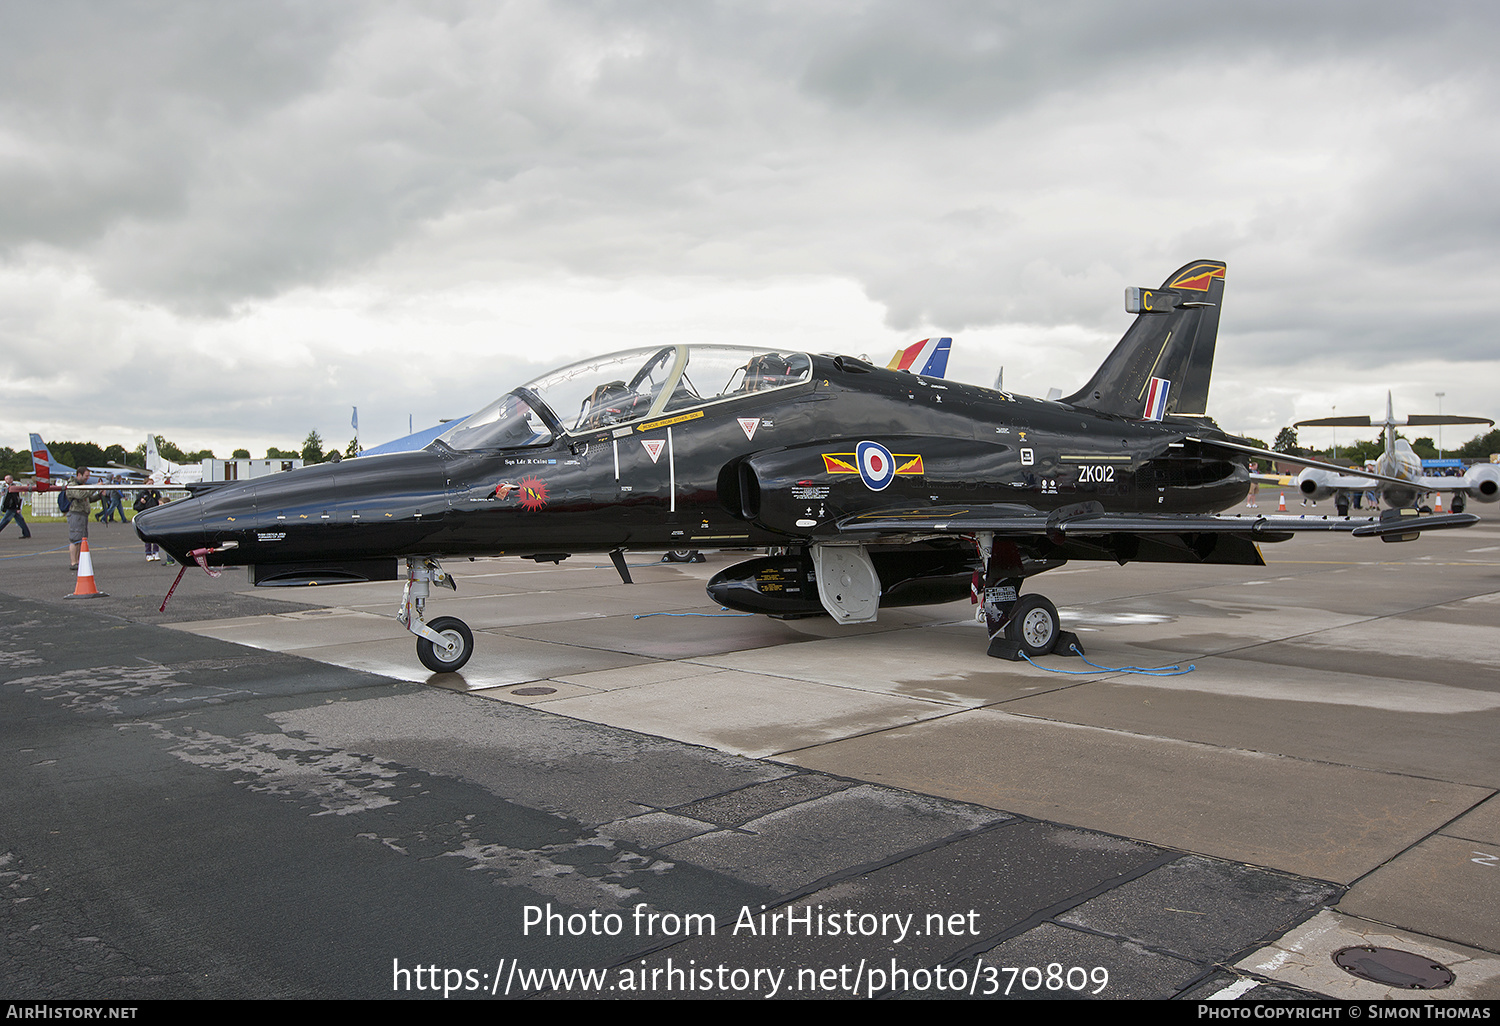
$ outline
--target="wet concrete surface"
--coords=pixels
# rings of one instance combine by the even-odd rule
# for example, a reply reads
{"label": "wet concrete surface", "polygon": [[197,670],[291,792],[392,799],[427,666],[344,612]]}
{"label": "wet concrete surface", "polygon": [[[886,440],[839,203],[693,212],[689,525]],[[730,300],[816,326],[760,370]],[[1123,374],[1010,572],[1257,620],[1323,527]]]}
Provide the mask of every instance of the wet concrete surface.
{"label": "wet concrete surface", "polygon": [[0,534],[0,879],[7,893],[0,991],[31,998],[450,997],[1205,997],[1392,996],[1331,966],[1331,951],[1369,936],[1445,959],[1459,977],[1444,997],[1500,997],[1496,738],[1500,736],[1500,518],[1482,508],[1483,524],[1404,545],[1315,537],[1266,548],[1266,568],[1070,565],[1027,586],[1052,597],[1100,667],[1195,667],[1172,677],[1124,673],[1053,657],[1041,667],[988,660],[967,604],[896,610],[849,632],[828,622],[647,614],[713,614],[701,584],[744,553],[713,553],[707,565],[659,565],[632,553],[636,586],[624,587],[606,562],[578,556],[555,569],[512,559],[453,564],[460,590],[434,599],[434,615],[461,615],[476,628],[477,654],[462,674],[428,675],[393,615],[399,584],[251,591],[236,570],[215,581],[191,568],[164,614],[157,610],[176,570],[147,562],[125,527],[92,528],[101,599],[74,599],[62,525],[35,525],[33,541]]}

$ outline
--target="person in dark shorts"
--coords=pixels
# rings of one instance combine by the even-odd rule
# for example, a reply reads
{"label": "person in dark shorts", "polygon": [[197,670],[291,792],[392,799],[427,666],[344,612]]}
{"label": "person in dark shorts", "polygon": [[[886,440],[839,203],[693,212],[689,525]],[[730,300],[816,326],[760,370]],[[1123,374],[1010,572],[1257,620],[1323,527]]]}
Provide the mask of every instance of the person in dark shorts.
{"label": "person in dark shorts", "polygon": [[[92,502],[101,498],[101,492],[69,486],[67,492],[69,500],[69,506],[66,513],[69,530],[71,564],[70,569],[77,571],[83,540],[87,538],[89,520]],[[72,485],[87,485],[93,483],[87,467],[79,469],[73,479]]]}

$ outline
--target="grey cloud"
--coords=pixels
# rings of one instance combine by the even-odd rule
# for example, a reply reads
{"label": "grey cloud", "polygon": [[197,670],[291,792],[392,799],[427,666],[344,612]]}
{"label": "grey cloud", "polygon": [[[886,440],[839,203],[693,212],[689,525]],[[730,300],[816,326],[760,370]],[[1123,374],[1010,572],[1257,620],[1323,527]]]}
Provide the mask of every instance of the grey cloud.
{"label": "grey cloud", "polygon": [[[1436,338],[1463,340],[1500,309],[1471,293],[1495,255],[1495,206],[1480,181],[1490,165],[1495,88],[1489,68],[1499,15],[1486,5],[1446,5],[1421,11],[1398,3],[1262,4],[1189,9],[1178,4],[887,3],[756,6],[679,4],[61,4],[9,6],[0,18],[0,187],[26,201],[0,208],[0,248],[15,265],[53,255],[82,265],[112,293],[216,317],[246,301],[382,269],[389,282],[544,275],[756,277],[807,274],[854,276],[899,327],[1075,322],[1104,330],[1118,324],[1122,286],[1152,283],[1190,257],[1228,258],[1243,330],[1276,340],[1305,328],[1333,334],[1333,345],[1390,355],[1411,344],[1415,311]],[[1304,210],[1282,197],[1241,204],[1233,168],[1250,147],[1315,143],[1321,131],[1318,74],[1360,69],[1412,92],[1460,83],[1477,110],[1466,141],[1439,112],[1421,146],[1350,155],[1378,162],[1342,211]],[[1265,109],[1255,87],[1302,74],[1308,90],[1300,110]],[[1421,302],[1373,295],[1369,282],[1423,281]],[[1470,261],[1443,281],[1424,281],[1434,259],[1461,250]],[[1267,342],[1279,355],[1297,357],[1298,345]]]}
{"label": "grey cloud", "polygon": [[[841,105],[957,120],[994,120],[1050,94],[1086,93],[1101,80],[1154,78],[1176,67],[1261,59],[1277,64],[1380,55],[1419,80],[1440,77],[1457,62],[1488,60],[1487,34],[1495,29],[1498,15],[1490,5],[1475,3],[1428,7],[1417,16],[1409,4],[1394,2],[1326,3],[1276,2],[1189,7],[1176,3],[975,3],[958,0],[919,4],[891,1],[841,6],[831,16],[826,6],[801,81],[809,92]],[[1162,98],[1162,105],[1140,110],[1141,121],[1188,129],[1212,123],[1214,96],[1206,91]]]}
{"label": "grey cloud", "polygon": [[0,186],[13,200],[0,209],[0,244],[9,249],[34,241],[74,247],[94,239],[123,218],[163,219],[186,209],[185,194],[206,170],[205,159],[223,133],[244,125],[319,82],[341,27],[331,8],[293,4],[217,5],[138,3],[95,4],[77,0],[7,5],[0,15]]}

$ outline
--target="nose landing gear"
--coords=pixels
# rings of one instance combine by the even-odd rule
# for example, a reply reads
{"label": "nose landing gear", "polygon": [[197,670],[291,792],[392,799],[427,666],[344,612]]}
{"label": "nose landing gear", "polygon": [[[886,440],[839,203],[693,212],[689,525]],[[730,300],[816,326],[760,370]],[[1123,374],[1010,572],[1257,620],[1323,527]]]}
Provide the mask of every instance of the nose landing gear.
{"label": "nose landing gear", "polygon": [[437,618],[429,624],[425,620],[425,607],[432,583],[456,592],[456,582],[441,567],[437,560],[429,558],[406,558],[407,579],[397,618],[408,631],[417,636],[417,655],[423,665],[435,673],[456,672],[466,664],[473,652],[473,632],[462,620],[452,617]]}

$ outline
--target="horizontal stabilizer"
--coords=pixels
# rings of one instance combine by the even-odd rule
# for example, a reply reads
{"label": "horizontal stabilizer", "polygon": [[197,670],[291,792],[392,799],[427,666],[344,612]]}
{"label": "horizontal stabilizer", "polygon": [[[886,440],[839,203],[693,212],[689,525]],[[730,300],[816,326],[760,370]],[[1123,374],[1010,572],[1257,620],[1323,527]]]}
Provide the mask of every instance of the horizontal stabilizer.
{"label": "horizontal stabilizer", "polygon": [[1413,415],[1403,418],[1393,418],[1388,421],[1375,419],[1368,416],[1348,416],[1321,418],[1297,421],[1292,425],[1296,427],[1344,427],[1403,426],[1478,425],[1494,425],[1494,421],[1488,418],[1470,417],[1454,415]]}
{"label": "horizontal stabilizer", "polygon": [[1292,427],[1369,427],[1380,423],[1367,416],[1342,416],[1298,421],[1294,423]]}
{"label": "horizontal stabilizer", "polygon": [[1406,418],[1406,425],[1411,426],[1466,425],[1486,425],[1493,426],[1496,422],[1487,418],[1472,417],[1449,415],[1411,415]]}

